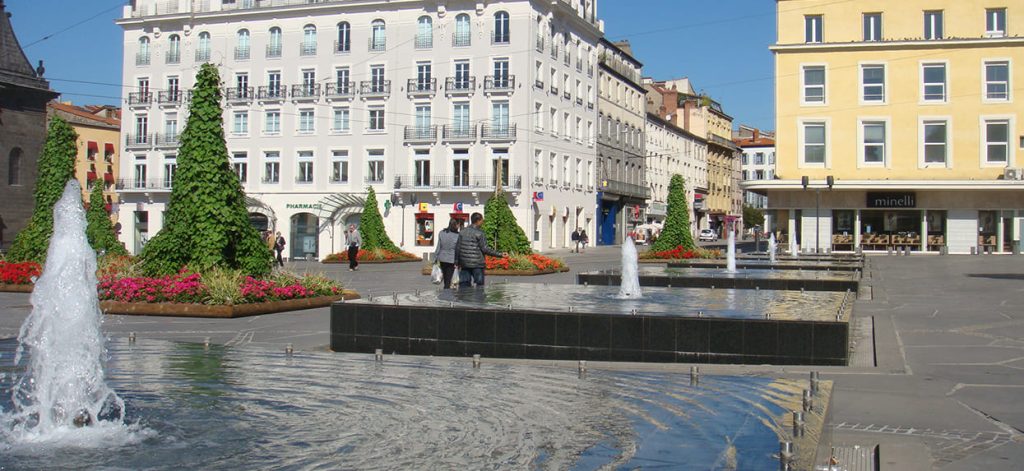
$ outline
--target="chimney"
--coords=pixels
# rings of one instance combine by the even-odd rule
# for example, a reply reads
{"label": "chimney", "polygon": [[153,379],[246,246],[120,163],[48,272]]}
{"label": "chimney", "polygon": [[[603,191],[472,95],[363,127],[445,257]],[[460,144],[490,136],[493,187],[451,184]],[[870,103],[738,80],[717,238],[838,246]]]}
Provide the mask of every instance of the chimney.
{"label": "chimney", "polygon": [[759,136],[759,130],[758,128],[754,128],[753,131],[752,140],[756,142],[758,140]]}

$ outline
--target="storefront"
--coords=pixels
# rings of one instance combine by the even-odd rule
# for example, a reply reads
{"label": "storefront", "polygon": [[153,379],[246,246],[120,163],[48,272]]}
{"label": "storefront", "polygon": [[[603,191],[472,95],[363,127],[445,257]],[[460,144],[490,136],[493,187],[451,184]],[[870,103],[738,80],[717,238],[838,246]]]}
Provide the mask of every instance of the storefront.
{"label": "storefront", "polygon": [[418,211],[415,215],[415,246],[433,246],[434,242],[435,228],[434,214],[429,212],[429,203],[419,203]]}

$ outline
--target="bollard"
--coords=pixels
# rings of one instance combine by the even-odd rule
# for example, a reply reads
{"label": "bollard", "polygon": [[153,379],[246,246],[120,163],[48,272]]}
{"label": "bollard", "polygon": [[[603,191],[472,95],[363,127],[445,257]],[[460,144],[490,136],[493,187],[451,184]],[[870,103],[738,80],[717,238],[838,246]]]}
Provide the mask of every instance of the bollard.
{"label": "bollard", "polygon": [[977,247],[973,247],[973,245],[970,249],[970,254],[973,255],[977,255]]}
{"label": "bollard", "polygon": [[632,308],[630,312],[631,315],[636,316],[638,314],[638,310],[636,308]]}
{"label": "bollard", "polygon": [[568,309],[568,312],[572,313],[573,311],[574,313],[574,306],[570,305]]}
{"label": "bollard", "polygon": [[771,318],[771,314],[769,312],[765,312],[764,317],[765,319],[769,319]]}
{"label": "bollard", "polygon": [[136,340],[136,333],[134,332],[130,332],[128,338],[129,343],[133,344]]}
{"label": "bollard", "polygon": [[794,438],[804,437],[805,433],[805,427],[804,412],[800,411],[792,411],[793,426],[793,430],[792,434]]}
{"label": "bollard", "polygon": [[513,308],[513,306],[511,303],[507,305],[507,309],[510,310],[514,309]]}
{"label": "bollard", "polygon": [[210,337],[205,337],[203,342],[204,348],[204,349],[208,349],[210,347],[211,339]]}
{"label": "bollard", "polygon": [[810,374],[810,391],[815,395],[819,394],[820,387],[819,383],[818,372],[812,371]]}
{"label": "bollard", "polygon": [[473,368],[478,369],[480,368],[481,362],[481,355],[477,354],[473,354],[472,360]]}
{"label": "bollard", "polygon": [[285,346],[285,353],[290,356],[292,355],[294,350],[293,348],[293,344],[289,343]]}
{"label": "bollard", "polygon": [[587,369],[587,364],[586,360],[579,360],[578,365],[578,372],[582,375],[586,373]]}
{"label": "bollard", "polygon": [[893,247],[889,246],[887,248],[887,254],[888,256],[892,256],[893,253],[892,248]]}
{"label": "bollard", "polygon": [[786,441],[782,441],[780,444],[779,458],[780,462],[780,471],[790,471],[791,469],[794,451],[794,446],[792,442]]}
{"label": "bollard", "polygon": [[690,376],[691,382],[695,382],[699,379],[700,373],[699,367],[697,366],[691,366],[690,371]]}
{"label": "bollard", "polygon": [[701,318],[703,318],[704,313],[702,312],[704,311],[698,311],[698,316],[696,317]]}
{"label": "bollard", "polygon": [[711,284],[710,289],[714,290],[716,288],[714,287],[716,286],[712,285]]}
{"label": "bollard", "polygon": [[811,395],[811,391],[804,389],[802,396],[802,405],[804,412],[813,410],[813,400]]}
{"label": "bollard", "polygon": [[378,362],[383,362],[383,350],[378,348],[379,349],[375,349],[375,361]]}

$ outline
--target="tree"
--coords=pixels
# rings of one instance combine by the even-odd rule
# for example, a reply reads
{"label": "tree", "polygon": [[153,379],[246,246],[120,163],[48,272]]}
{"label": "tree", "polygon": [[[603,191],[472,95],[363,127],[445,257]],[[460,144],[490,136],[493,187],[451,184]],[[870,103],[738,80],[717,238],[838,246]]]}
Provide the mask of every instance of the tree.
{"label": "tree", "polygon": [[511,254],[528,254],[533,252],[529,240],[518,223],[502,191],[497,191],[486,202],[484,210],[484,223],[481,229],[494,250]]}
{"label": "tree", "polygon": [[90,194],[89,208],[86,216],[87,222],[86,234],[91,247],[98,252],[103,252],[114,255],[128,255],[127,251],[116,237],[106,206],[103,194],[103,185],[101,181],[95,181]]}
{"label": "tree", "polygon": [[58,116],[53,116],[50,121],[44,147],[38,161],[38,173],[34,195],[34,212],[26,227],[18,233],[8,254],[8,259],[14,261],[34,261],[42,264],[45,260],[46,254],[53,231],[53,208],[62,195],[66,184],[74,175],[74,164],[77,153],[77,134],[68,123]]}
{"label": "tree", "polygon": [[382,249],[397,253],[401,251],[388,236],[385,229],[382,217],[378,208],[376,194],[372,187],[368,187],[368,194],[365,201],[363,211],[360,220],[360,225],[359,229],[362,240],[362,248],[367,250],[378,249]]}
{"label": "tree", "polygon": [[690,225],[688,205],[683,176],[674,173],[670,181],[668,199],[667,215],[662,232],[650,249],[654,251],[670,250],[679,246],[692,251],[695,247]]}
{"label": "tree", "polygon": [[219,75],[215,65],[203,64],[197,74],[187,122],[181,137],[174,182],[162,230],[146,244],[141,254],[143,271],[152,276],[173,273],[185,267],[201,272],[216,268],[240,269],[247,275],[260,277],[269,274],[272,266],[271,252],[249,220],[239,179],[230,166],[224,136]]}
{"label": "tree", "polygon": [[764,222],[764,214],[763,210],[746,204],[743,207],[743,222],[746,227],[763,226]]}

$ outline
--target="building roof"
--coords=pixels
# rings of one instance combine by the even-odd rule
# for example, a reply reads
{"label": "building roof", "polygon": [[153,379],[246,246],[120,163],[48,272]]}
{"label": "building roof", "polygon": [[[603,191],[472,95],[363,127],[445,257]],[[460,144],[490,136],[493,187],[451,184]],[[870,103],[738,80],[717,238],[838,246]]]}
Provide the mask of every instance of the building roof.
{"label": "building roof", "polygon": [[45,90],[49,90],[49,83],[38,76],[21,47],[14,33],[10,20],[10,14],[5,11],[4,1],[0,0],[0,86],[11,85]]}
{"label": "building roof", "polygon": [[775,140],[771,138],[763,137],[757,137],[755,138],[743,138],[733,139],[737,146],[742,148],[753,147],[775,147]]}
{"label": "building roof", "polygon": [[97,109],[102,112],[108,108],[91,106],[89,107],[80,107],[68,103],[50,102],[48,108],[61,114],[63,117],[70,118],[73,124],[81,124],[116,129],[120,129],[120,119],[104,116],[89,109]]}
{"label": "building roof", "polygon": [[666,120],[654,113],[647,112],[647,120],[654,123],[665,127],[669,130],[678,134],[683,135],[700,142],[707,143],[709,140],[677,126],[670,121]]}

